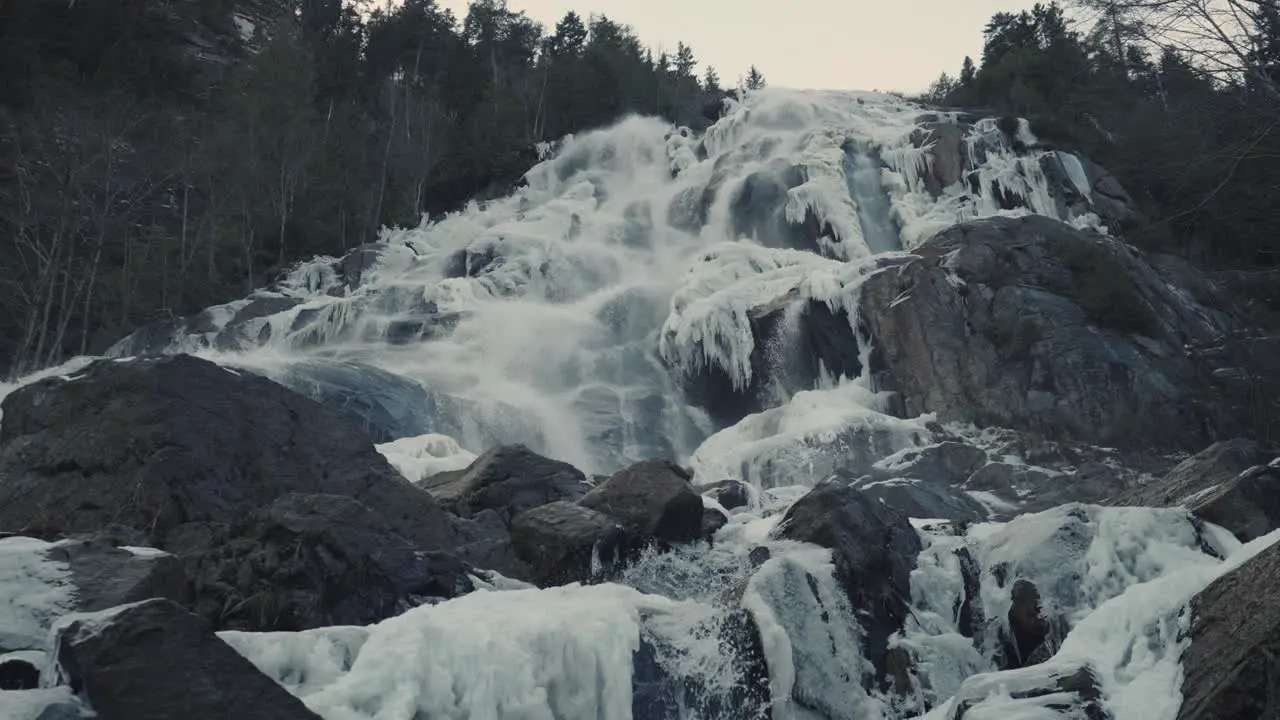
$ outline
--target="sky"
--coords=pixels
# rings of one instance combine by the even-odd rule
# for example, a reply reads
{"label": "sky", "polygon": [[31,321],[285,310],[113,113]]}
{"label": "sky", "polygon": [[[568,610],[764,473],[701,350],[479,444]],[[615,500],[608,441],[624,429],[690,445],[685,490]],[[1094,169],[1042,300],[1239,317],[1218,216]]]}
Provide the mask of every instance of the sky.
{"label": "sky", "polygon": [[[679,40],[692,46],[700,69],[713,64],[724,84],[734,85],[754,62],[771,85],[807,89],[847,89],[914,92],[922,90],[944,70],[955,76],[965,55],[980,56],[983,26],[995,12],[1028,9],[1035,0],[509,0],[510,9],[524,12],[550,30],[568,9],[582,14],[601,13],[618,22],[628,24],[649,48],[673,50]],[[439,0],[440,5],[453,9],[459,19],[465,16],[467,0]]]}

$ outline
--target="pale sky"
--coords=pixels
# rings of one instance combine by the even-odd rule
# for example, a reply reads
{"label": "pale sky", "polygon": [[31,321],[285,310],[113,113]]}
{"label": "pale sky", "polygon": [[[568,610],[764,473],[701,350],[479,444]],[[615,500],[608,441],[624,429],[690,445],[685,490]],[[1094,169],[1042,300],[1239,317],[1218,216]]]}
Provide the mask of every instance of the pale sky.
{"label": "pale sky", "polygon": [[[982,29],[995,11],[1028,9],[1035,0],[509,0],[509,7],[542,23],[549,30],[571,8],[584,17],[601,12],[615,21],[630,25],[644,44],[655,49],[673,50],[679,40],[692,46],[701,71],[708,63],[715,67],[725,85],[734,85],[754,62],[771,85],[798,88],[921,91],[944,70],[955,76],[966,53],[977,60],[982,46]],[[453,9],[460,21],[466,15],[467,0],[439,0],[440,5]]]}

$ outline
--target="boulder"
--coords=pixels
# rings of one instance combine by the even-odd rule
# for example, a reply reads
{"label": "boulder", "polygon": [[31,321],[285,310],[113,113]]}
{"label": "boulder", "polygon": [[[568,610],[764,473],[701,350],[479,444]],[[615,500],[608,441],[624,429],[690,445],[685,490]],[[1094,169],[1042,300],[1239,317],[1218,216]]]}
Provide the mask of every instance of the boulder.
{"label": "boulder", "polygon": [[589,491],[584,474],[572,465],[538,455],[523,445],[492,447],[464,469],[441,473],[426,479],[421,484],[443,507],[465,518],[484,510],[494,510],[508,522],[521,512],[555,501],[577,501]]}
{"label": "boulder", "polygon": [[365,625],[391,617],[430,599],[449,599],[473,590],[469,566],[449,554],[420,552],[391,528],[387,521],[353,498],[330,494],[290,494],[251,514],[244,524],[232,527],[228,541],[189,559],[200,612],[215,628],[260,631],[301,630],[333,625]]}
{"label": "boulder", "polygon": [[1114,504],[1160,507],[1184,505],[1199,517],[1229,530],[1245,543],[1280,527],[1280,469],[1267,466],[1279,454],[1264,448],[1254,441],[1240,438],[1216,443],[1179,464],[1160,480],[1146,485],[1118,498]]}
{"label": "boulder", "polygon": [[732,511],[738,508],[750,507],[752,491],[749,485],[738,480],[728,479],[701,486],[698,488],[703,496],[714,500],[727,511]]}
{"label": "boulder", "polygon": [[97,361],[72,377],[52,377],[24,386],[5,398],[0,433],[0,527],[46,536],[93,532],[112,524],[138,530],[150,546],[167,549],[167,542],[241,522],[252,512],[289,493],[348,495],[383,517],[391,529],[424,551],[448,547],[450,530],[446,514],[428,495],[403,478],[373,446],[368,436],[348,419],[265,378],[225,368],[186,354],[147,359]]}
{"label": "boulder", "polygon": [[875,351],[871,364],[883,389],[899,392],[905,417],[935,412],[940,420],[1019,428],[1047,436],[1115,446],[1200,447],[1207,437],[1205,400],[1198,392],[1197,370],[1182,350],[1187,343],[1220,335],[1225,316],[1179,292],[1151,267],[1137,251],[1113,239],[1077,229],[1045,216],[988,218],[957,225],[927,240],[895,269],[876,272],[861,287],[861,307]]}
{"label": "boulder", "polygon": [[68,617],[57,630],[56,642],[61,670],[72,689],[86,698],[101,720],[206,720],[224,720],[228,718],[287,720],[319,719],[300,700],[257,670],[252,664],[216,636],[205,621],[169,600],[153,599],[92,614]]}
{"label": "boulder", "polygon": [[564,501],[556,501],[527,510],[516,516],[511,525],[511,539],[517,556],[532,567],[532,580],[541,587],[601,579],[620,559],[627,535],[618,521],[604,514],[580,505]]}
{"label": "boulder", "polygon": [[642,461],[618,472],[586,494],[578,504],[618,519],[633,541],[645,543],[652,540],[675,543],[692,542],[703,536],[704,502],[689,483],[690,475],[681,468],[667,461]]}
{"label": "boulder", "polygon": [[1275,710],[1280,704],[1280,664],[1280,603],[1275,602],[1275,589],[1280,582],[1280,545],[1272,545],[1211,584],[1195,597],[1190,606],[1189,644],[1182,657],[1183,680],[1181,688],[1183,699],[1177,720],[1250,720],[1275,717]]}
{"label": "boulder", "polygon": [[0,691],[31,690],[39,687],[41,678],[41,666],[45,657],[42,653],[36,653],[30,656],[19,653],[11,653],[0,656]]}
{"label": "boulder", "polygon": [[910,576],[922,547],[921,539],[905,515],[843,483],[830,481],[820,484],[793,504],[774,531],[775,537],[815,544],[832,550],[838,580],[844,588],[855,613],[864,613],[864,656],[875,666],[881,683],[885,677],[885,664],[889,636],[901,629],[907,615],[910,597]]}

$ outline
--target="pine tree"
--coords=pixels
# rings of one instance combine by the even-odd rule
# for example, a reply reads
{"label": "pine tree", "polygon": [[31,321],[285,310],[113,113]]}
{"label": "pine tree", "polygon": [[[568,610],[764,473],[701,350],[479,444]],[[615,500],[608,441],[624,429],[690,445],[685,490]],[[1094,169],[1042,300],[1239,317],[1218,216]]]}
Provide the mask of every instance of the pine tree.
{"label": "pine tree", "polygon": [[683,78],[693,78],[696,65],[696,61],[691,48],[680,41],[677,46],[677,51],[675,59],[675,70],[678,77]]}
{"label": "pine tree", "polygon": [[756,66],[752,65],[745,80],[744,85],[747,90],[758,90],[766,87],[767,82],[764,76]]}
{"label": "pine tree", "polygon": [[717,92],[721,90],[720,79],[713,66],[708,65],[706,69],[703,80],[704,89],[710,92]]}
{"label": "pine tree", "polygon": [[965,56],[959,76],[959,81],[960,85],[966,88],[972,87],[976,74],[976,69],[973,61],[970,56]]}

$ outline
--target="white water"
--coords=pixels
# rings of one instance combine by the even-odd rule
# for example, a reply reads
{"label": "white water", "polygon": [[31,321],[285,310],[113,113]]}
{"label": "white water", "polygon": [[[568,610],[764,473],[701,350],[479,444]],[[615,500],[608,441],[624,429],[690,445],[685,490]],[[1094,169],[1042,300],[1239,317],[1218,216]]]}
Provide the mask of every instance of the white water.
{"label": "white water", "polygon": [[[721,428],[687,401],[680,382],[714,367],[739,391],[773,368],[753,363],[752,310],[791,295],[784,328],[793,328],[800,302],[820,303],[856,322],[858,287],[885,254],[912,249],[938,230],[977,216],[1059,213],[1035,151],[1018,155],[990,121],[979,122],[966,140],[975,191],[963,180],[934,197],[926,188],[932,148],[911,143],[920,109],[889,95],[769,90],[749,97],[699,139],[652,119],[635,118],[567,141],[527,175],[527,185],[511,196],[411,229],[386,230],[378,262],[363,272],[359,287],[345,290],[333,257],[302,264],[258,299],[295,299],[298,305],[240,323],[233,340],[229,327],[252,298],[217,307],[168,347],[279,378],[306,392],[316,367],[342,369],[356,397],[377,397],[405,433],[378,448],[411,480],[462,466],[494,443],[519,442],[590,472],[608,472],[634,460],[665,456],[692,464],[700,482],[739,477],[756,486],[763,506],[733,516],[712,547],[647,557],[616,584],[586,588],[484,590],[372,626],[269,635],[223,633],[225,639],[328,720],[627,718],[632,714],[632,659],[643,635],[654,639],[663,668],[711,696],[734,685],[732,662],[716,635],[729,607],[740,601],[759,627],[775,718],[904,718],[933,708],[928,718],[946,718],[956,692],[981,701],[968,717],[1045,718],[1043,709],[1003,698],[1009,688],[1041,677],[994,672],[993,647],[1010,599],[991,574],[1000,562],[1034,579],[1072,630],[1047,672],[1091,662],[1118,717],[1172,720],[1167,708],[1128,713],[1143,692],[1177,688],[1176,613],[1198,589],[1263,545],[1235,548],[1225,563],[1202,552],[1190,524],[1172,511],[1083,509],[1083,521],[1061,509],[944,538],[924,533],[928,546],[912,579],[913,613],[897,643],[911,651],[925,685],[911,701],[886,697],[862,681],[869,668],[855,648],[861,632],[833,578],[830,552],[770,538],[782,510],[852,452],[881,457],[927,441],[926,418],[892,419],[867,379],[821,375],[812,387],[770,394],[766,409]],[[960,635],[954,610],[964,586],[953,551],[963,547],[973,553],[983,575],[981,600],[987,619],[976,642]],[[753,572],[749,552],[767,546],[773,557]],[[1134,637],[1157,639],[1147,655],[1130,653]],[[1027,209],[1001,210],[999,193],[1022,199]],[[1063,523],[1078,523],[1075,544],[1059,542]],[[69,374],[85,364],[80,360],[43,374]],[[696,705],[682,708],[680,718],[705,718]],[[1096,227],[1096,216],[1058,218]],[[129,356],[136,344],[125,341],[113,353]],[[753,202],[734,203],[749,186]],[[1024,123],[1019,140],[1035,142]]]}
{"label": "white water", "polygon": [[[343,293],[334,258],[302,263],[274,288],[253,297],[301,304],[246,322],[209,345],[252,298],[214,308],[169,347],[274,376],[301,390],[313,382],[315,364],[341,361],[356,394],[382,397],[405,427],[398,435],[444,434],[475,455],[497,443],[519,442],[590,472],[608,472],[636,460],[659,456],[688,461],[707,437],[722,429],[685,401],[679,381],[714,366],[741,389],[752,381],[750,311],[790,293],[856,317],[857,286],[876,269],[875,255],[913,247],[938,229],[980,216],[1059,212],[1038,164],[1041,152],[1017,155],[992,121],[979,122],[966,140],[978,193],[963,179],[935,198],[925,187],[933,145],[911,142],[923,109],[889,95],[771,90],[751,95],[699,138],[655,120],[637,117],[570,139],[527,174],[527,185],[509,197],[456,213],[416,228],[384,231],[381,259],[363,274],[359,288]],[[704,446],[698,460],[736,476],[742,459],[710,458]],[[744,433],[763,447],[789,430],[756,427]],[[1000,210],[996,185],[1031,208]],[[392,387],[372,374],[380,370],[409,385]],[[818,392],[846,393],[832,377]],[[846,418],[865,423],[875,404]],[[771,395],[770,404],[786,405],[790,391]],[[1077,224],[1096,224],[1096,216],[1062,218]],[[112,354],[128,355],[136,345],[125,341]],[[414,387],[421,401],[407,400],[405,387]],[[1035,141],[1024,126],[1020,140]],[[736,200],[748,188],[751,202]]]}

